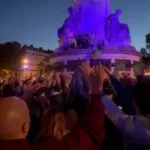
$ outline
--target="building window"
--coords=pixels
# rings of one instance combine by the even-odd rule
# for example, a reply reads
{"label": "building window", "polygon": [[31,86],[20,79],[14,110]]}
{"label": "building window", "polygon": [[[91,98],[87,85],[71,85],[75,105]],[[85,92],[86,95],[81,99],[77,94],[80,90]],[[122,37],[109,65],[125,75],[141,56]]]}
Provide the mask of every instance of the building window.
{"label": "building window", "polygon": [[91,59],[90,64],[92,67],[95,66],[96,66],[101,64],[109,69],[111,69],[111,60],[109,59],[94,59],[96,60]]}
{"label": "building window", "polygon": [[74,72],[77,68],[78,67],[79,67],[84,60],[68,60],[67,63],[67,71],[70,72]]}
{"label": "building window", "polygon": [[115,59],[115,65],[117,70],[120,71],[131,71],[131,60],[121,60],[117,59],[116,61]]}
{"label": "building window", "polygon": [[111,60],[109,59],[101,59],[100,62],[101,60],[101,64],[109,69],[111,69]]}

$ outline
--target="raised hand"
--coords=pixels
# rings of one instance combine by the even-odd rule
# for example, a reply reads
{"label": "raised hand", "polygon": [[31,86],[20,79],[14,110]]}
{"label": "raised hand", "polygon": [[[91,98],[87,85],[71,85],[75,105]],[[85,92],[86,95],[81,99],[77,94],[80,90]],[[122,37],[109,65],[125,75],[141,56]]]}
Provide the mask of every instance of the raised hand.
{"label": "raised hand", "polygon": [[102,65],[98,65],[100,66],[97,66],[93,68],[93,72],[91,74],[91,78],[90,76],[91,82],[91,87],[92,85],[91,92],[92,93],[101,93],[102,91],[103,83],[106,77],[106,74],[103,66]]}
{"label": "raised hand", "polygon": [[94,93],[98,93],[102,92],[103,83],[106,77],[105,69],[104,67],[100,65],[93,68],[90,67],[87,63],[83,63],[80,68],[87,80],[89,85],[90,92],[91,94]]}
{"label": "raised hand", "polygon": [[80,67],[82,71],[86,77],[89,77],[92,71],[92,69],[88,63],[85,62],[84,61]]}
{"label": "raised hand", "polygon": [[54,76],[54,71],[52,70],[49,74],[49,78],[48,76],[49,80],[53,80],[52,79]]}
{"label": "raised hand", "polygon": [[105,73],[109,75],[110,75],[110,72],[108,68],[106,67],[104,67]]}
{"label": "raised hand", "polygon": [[91,83],[90,76],[91,78],[92,69],[89,64],[84,62],[83,64],[82,62],[82,65],[80,67],[82,73],[83,73],[85,80],[84,80],[88,87],[87,87],[89,92],[90,90],[91,92]]}

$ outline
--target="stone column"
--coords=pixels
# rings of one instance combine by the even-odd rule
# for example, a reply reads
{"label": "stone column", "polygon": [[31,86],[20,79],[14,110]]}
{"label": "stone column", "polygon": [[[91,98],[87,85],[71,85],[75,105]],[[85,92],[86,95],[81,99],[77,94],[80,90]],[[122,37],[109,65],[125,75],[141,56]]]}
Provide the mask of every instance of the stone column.
{"label": "stone column", "polygon": [[[64,65],[67,65],[67,60],[64,60]],[[66,69],[65,67],[63,72],[66,73],[67,71],[67,67]]]}
{"label": "stone column", "polygon": [[130,76],[133,78],[135,78],[134,72],[133,63],[135,61],[131,60],[131,69]]}
{"label": "stone column", "polygon": [[[114,64],[115,65],[115,59],[113,57],[111,60],[111,65]],[[111,66],[111,73],[113,73],[115,69],[115,67],[116,66]]]}

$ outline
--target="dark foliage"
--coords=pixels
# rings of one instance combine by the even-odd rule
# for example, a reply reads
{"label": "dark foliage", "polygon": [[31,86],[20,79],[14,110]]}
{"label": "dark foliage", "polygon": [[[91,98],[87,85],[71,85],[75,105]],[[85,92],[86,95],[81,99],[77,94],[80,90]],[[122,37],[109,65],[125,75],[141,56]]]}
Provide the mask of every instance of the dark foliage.
{"label": "dark foliage", "polygon": [[16,42],[7,42],[5,43],[0,45],[0,68],[9,69],[15,70],[19,69],[21,65],[21,61],[25,53],[25,52],[24,48],[22,48],[20,43]]}

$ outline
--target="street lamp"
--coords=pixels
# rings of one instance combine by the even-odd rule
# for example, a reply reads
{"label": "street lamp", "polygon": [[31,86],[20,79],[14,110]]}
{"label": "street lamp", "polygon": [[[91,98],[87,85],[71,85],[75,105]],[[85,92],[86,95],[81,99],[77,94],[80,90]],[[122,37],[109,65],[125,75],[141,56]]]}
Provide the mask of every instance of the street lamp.
{"label": "street lamp", "polygon": [[25,58],[23,61],[24,64],[27,64],[28,62],[27,58],[26,60]]}
{"label": "street lamp", "polygon": [[25,78],[28,73],[29,65],[28,59],[24,58],[22,61],[23,75]]}

